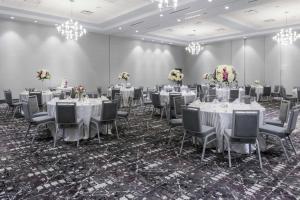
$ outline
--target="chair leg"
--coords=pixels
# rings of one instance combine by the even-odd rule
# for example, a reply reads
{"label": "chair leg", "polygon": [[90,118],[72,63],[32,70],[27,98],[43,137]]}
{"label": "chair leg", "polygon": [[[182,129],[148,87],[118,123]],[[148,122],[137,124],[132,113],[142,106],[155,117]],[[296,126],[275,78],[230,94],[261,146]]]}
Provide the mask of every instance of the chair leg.
{"label": "chair leg", "polygon": [[[38,131],[41,125],[40,123],[39,126],[38,124],[36,130],[37,128],[36,132],[36,135],[38,135]],[[33,134],[32,141],[31,140],[31,145],[32,145],[35,139],[35,134]]]}
{"label": "chair leg", "polygon": [[186,131],[184,131],[184,133],[181,144],[180,153],[179,154],[183,153],[182,152],[184,142],[186,134]]}
{"label": "chair leg", "polygon": [[297,154],[297,152],[293,143],[289,135],[288,138],[288,139],[295,153],[296,156]]}
{"label": "chair leg", "polygon": [[286,149],[284,145],[284,141],[283,143],[284,139],[280,139],[281,144],[284,151],[285,155],[288,161],[289,159]]}
{"label": "chair leg", "polygon": [[116,121],[114,121],[114,123],[117,135],[117,139],[119,139],[119,135]]}
{"label": "chair leg", "polygon": [[54,140],[54,149],[56,147],[56,143],[57,139],[58,129],[55,131]]}
{"label": "chair leg", "polygon": [[228,155],[229,165],[230,169],[232,167],[231,160],[231,150],[230,143],[229,139],[227,139],[228,149]]}
{"label": "chair leg", "polygon": [[99,144],[101,143],[100,135],[100,131],[98,123],[96,123],[96,126],[98,138]]}
{"label": "chair leg", "polygon": [[13,110],[13,114],[11,118],[12,119],[14,119],[16,113],[18,109],[18,107],[15,107]]}
{"label": "chair leg", "polygon": [[202,154],[201,161],[202,162],[204,158],[206,148],[207,140],[208,137],[205,137],[204,143],[203,146]]}
{"label": "chair leg", "polygon": [[260,168],[263,169],[261,156],[260,149],[259,141],[257,139],[256,141],[257,151],[259,159],[260,164]]}
{"label": "chair leg", "polygon": [[251,144],[247,144],[249,145],[249,154],[251,154],[252,148]]}
{"label": "chair leg", "polygon": [[25,138],[26,138],[31,128],[31,123],[29,123],[25,136]]}

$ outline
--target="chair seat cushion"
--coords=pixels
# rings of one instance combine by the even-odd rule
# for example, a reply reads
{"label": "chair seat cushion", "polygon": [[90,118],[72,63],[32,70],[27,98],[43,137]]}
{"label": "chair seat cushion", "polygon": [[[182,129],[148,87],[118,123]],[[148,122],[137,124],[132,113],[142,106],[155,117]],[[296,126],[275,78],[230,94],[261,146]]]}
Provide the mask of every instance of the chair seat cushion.
{"label": "chair seat cushion", "polygon": [[256,143],[256,139],[258,138],[254,137],[233,137],[232,134],[232,129],[225,129],[224,136],[228,138],[229,138],[230,142],[235,143],[241,143],[252,144]]}
{"label": "chair seat cushion", "polygon": [[33,118],[43,116],[45,116],[49,114],[46,112],[39,112],[34,114],[33,114],[32,118],[33,116]]}
{"label": "chair seat cushion", "polygon": [[261,133],[264,133],[271,134],[275,135],[279,137],[285,137],[287,134],[287,129],[283,127],[273,126],[275,125],[264,124],[266,125],[262,125],[259,129]]}
{"label": "chair seat cushion", "polygon": [[205,126],[207,125],[203,125],[202,124],[201,129],[202,134],[206,135],[216,131],[215,127]]}
{"label": "chair seat cushion", "polygon": [[48,115],[46,116],[42,116],[36,117],[32,119],[32,122],[35,123],[39,124],[52,121],[55,121],[55,118]]}
{"label": "chair seat cushion", "polygon": [[266,122],[264,123],[276,126],[283,127],[284,125],[284,123],[279,120],[275,120],[269,119],[264,121]]}
{"label": "chair seat cushion", "polygon": [[14,102],[13,101],[12,106],[22,106],[22,102]]}
{"label": "chair seat cushion", "polygon": [[117,111],[118,118],[119,117],[125,117],[123,118],[128,117],[129,113],[125,111]]}
{"label": "chair seat cushion", "polygon": [[181,126],[183,124],[182,119],[178,118],[180,119],[171,119],[170,121],[170,125],[173,126]]}

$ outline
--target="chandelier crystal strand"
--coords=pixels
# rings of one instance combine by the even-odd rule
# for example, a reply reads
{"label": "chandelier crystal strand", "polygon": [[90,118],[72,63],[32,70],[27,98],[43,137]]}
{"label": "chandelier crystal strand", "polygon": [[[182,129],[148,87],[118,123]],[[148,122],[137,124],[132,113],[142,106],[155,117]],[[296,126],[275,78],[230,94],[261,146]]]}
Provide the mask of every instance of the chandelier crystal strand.
{"label": "chandelier crystal strand", "polygon": [[[57,27],[57,31],[64,37],[68,40],[77,40],[83,36],[86,35],[87,32],[85,28],[78,22],[72,19],[72,5],[71,8],[71,19],[68,20],[64,23],[58,26]],[[70,0],[71,3],[75,2],[73,1],[75,0]]]}
{"label": "chandelier crystal strand", "polygon": [[190,42],[186,48],[185,48],[187,52],[188,52],[193,55],[197,55],[200,54],[200,53],[202,49],[202,47],[199,42],[191,42],[191,44]]}
{"label": "chandelier crystal strand", "polygon": [[167,9],[169,8],[176,9],[178,5],[178,0],[151,0],[152,2],[156,2],[158,4],[158,8],[161,10]]}

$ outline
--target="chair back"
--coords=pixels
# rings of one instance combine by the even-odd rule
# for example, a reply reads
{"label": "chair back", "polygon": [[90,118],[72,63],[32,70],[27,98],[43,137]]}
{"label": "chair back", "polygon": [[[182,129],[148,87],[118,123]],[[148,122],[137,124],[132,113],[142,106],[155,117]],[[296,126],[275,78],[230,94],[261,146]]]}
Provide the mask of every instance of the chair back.
{"label": "chair back", "polygon": [[174,98],[182,96],[181,95],[181,93],[169,93],[169,105],[172,110],[174,107]]}
{"label": "chair back", "polygon": [[230,92],[230,99],[229,99],[231,102],[239,98],[239,90],[237,89],[231,89]]}
{"label": "chair back", "polygon": [[179,86],[174,86],[174,91],[176,92],[180,92],[181,91],[181,87]]}
{"label": "chair back", "polygon": [[115,93],[115,99],[113,101],[117,103],[117,109],[120,109],[121,107],[121,96],[118,92],[116,95]]}
{"label": "chair back", "polygon": [[102,87],[97,87],[98,96],[101,97],[102,95]]}
{"label": "chair back", "polygon": [[134,95],[133,99],[135,100],[137,100],[141,99],[142,95],[142,88],[134,88],[134,94],[133,97]]}
{"label": "chair back", "polygon": [[216,89],[214,88],[209,88],[208,91],[208,95],[211,96],[216,96]]}
{"label": "chair back", "polygon": [[286,93],[286,89],[282,86],[281,85],[280,92],[281,97],[286,98],[287,97]]}
{"label": "chair back", "polygon": [[251,87],[250,90],[250,96],[252,97],[256,97],[257,96],[256,93],[256,88],[255,87]]}
{"label": "chair back", "polygon": [[5,90],[4,93],[6,103],[10,106],[13,104],[12,94],[10,90]]}
{"label": "chair back", "polygon": [[245,96],[243,97],[245,105],[246,104],[251,104],[251,97],[247,95],[248,96]]}
{"label": "chair back", "polygon": [[101,118],[100,118],[102,122],[113,122],[117,117],[117,102],[113,101],[103,101],[102,103]]}
{"label": "chair back", "polygon": [[200,108],[188,107],[186,107],[182,109],[182,114],[183,126],[186,131],[192,133],[201,133],[201,121]]}
{"label": "chair back", "polygon": [[87,96],[90,98],[98,98],[98,94],[96,93],[94,93],[90,92],[92,93],[87,93]]}
{"label": "chair back", "polygon": [[113,88],[112,91],[111,99],[114,100],[115,99],[115,95],[118,94],[120,94],[120,89],[118,88]]}
{"label": "chair back", "polygon": [[297,88],[297,98],[299,102],[300,100],[300,88]]}
{"label": "chair back", "polygon": [[233,111],[232,130],[232,136],[233,138],[252,139],[257,137],[259,130],[259,111],[257,110],[235,110]]}
{"label": "chair back", "polygon": [[245,86],[245,95],[250,95],[250,92],[251,86]]}
{"label": "chair back", "polygon": [[267,97],[271,96],[271,86],[264,86],[263,91],[263,96]]}
{"label": "chair back", "polygon": [[156,108],[160,108],[161,106],[160,98],[160,94],[158,93],[152,93],[152,103],[155,109]]}
{"label": "chair back", "polygon": [[175,97],[173,98],[174,102],[174,105],[175,117],[178,118],[182,117],[182,107],[185,106],[185,102],[184,97],[180,96],[179,97]]}
{"label": "chair back", "polygon": [[290,105],[290,101],[284,100],[283,100],[282,99],[280,107],[279,120],[284,123],[285,121],[286,123],[287,119],[289,111]]}
{"label": "chair back", "polygon": [[34,114],[39,112],[40,111],[39,108],[37,97],[36,95],[32,96],[29,96],[28,98],[28,102],[31,114]]}
{"label": "chair back", "polygon": [[42,106],[43,105],[42,100],[42,92],[40,91],[32,91],[34,92],[29,92],[29,96],[36,96],[37,97],[38,105],[38,106]]}
{"label": "chair back", "polygon": [[300,110],[300,108],[295,108],[297,109],[292,109],[289,115],[289,117],[287,127],[288,134],[290,134],[295,130],[297,122],[298,117]]}
{"label": "chair back", "polygon": [[70,125],[75,124],[77,123],[76,108],[76,103],[74,102],[56,102],[56,120],[57,124],[62,125]]}
{"label": "chair back", "polygon": [[30,110],[30,106],[29,106],[28,102],[24,101],[23,103],[22,101],[22,108],[25,120],[28,122],[31,122],[32,120],[32,114]]}
{"label": "chair back", "polygon": [[71,98],[74,99],[76,98],[76,93],[75,88],[72,88],[70,95]]}
{"label": "chair back", "polygon": [[279,85],[275,85],[274,88],[274,93],[279,93],[280,91],[280,86]]}

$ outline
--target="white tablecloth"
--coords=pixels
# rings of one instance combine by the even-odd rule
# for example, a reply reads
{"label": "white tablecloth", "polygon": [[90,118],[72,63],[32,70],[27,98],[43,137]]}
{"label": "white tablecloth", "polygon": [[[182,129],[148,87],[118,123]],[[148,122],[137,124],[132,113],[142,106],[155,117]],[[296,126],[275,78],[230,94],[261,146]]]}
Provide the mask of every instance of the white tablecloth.
{"label": "white tablecloth", "polygon": [[57,87],[57,90],[65,92],[71,92],[73,87],[63,87],[59,86],[61,87]]}
{"label": "white tablecloth", "polygon": [[294,88],[292,91],[292,93],[293,97],[298,98],[298,95],[297,88]]}
{"label": "white tablecloth", "polygon": [[[216,90],[216,94],[218,99],[222,99],[224,101],[229,101],[230,97],[230,88],[217,88]],[[244,95],[245,97],[245,90],[243,88],[239,88],[239,101],[240,99],[240,102],[243,97]]]}
{"label": "white tablecloth", "polygon": [[[94,136],[96,132],[92,132],[90,135],[89,126],[91,117],[96,117],[101,115],[102,103],[102,101],[107,100],[109,100],[105,97],[100,97],[102,98],[94,99],[88,99],[80,102],[76,99],[64,100],[60,100],[57,98],[52,99],[51,101],[47,103],[47,110],[49,115],[55,117],[56,117],[56,102],[76,102],[76,110],[77,120],[79,121],[82,119],[84,123],[84,132],[80,134],[80,139],[87,139]],[[77,131],[81,131],[77,128],[69,128],[65,130],[65,136],[64,140],[67,141],[77,141],[77,137],[78,133]],[[55,130],[50,128],[50,130],[54,133]],[[62,131],[58,134],[62,135]]]}
{"label": "white tablecloth", "polygon": [[263,89],[264,87],[260,85],[256,85],[254,86],[250,86],[255,88],[255,90],[257,97],[257,101],[259,101],[259,97],[263,94]]}
{"label": "white tablecloth", "polygon": [[[232,129],[232,124],[233,110],[260,110],[260,125],[262,125],[264,120],[263,121],[264,116],[265,108],[256,102],[252,102],[251,104],[238,103],[232,102],[234,103],[218,103],[210,102],[212,103],[196,101],[189,105],[192,107],[196,107],[200,108],[201,116],[201,121],[202,125],[206,125],[211,126],[216,128],[217,138],[217,148],[220,153],[223,149],[222,143],[223,145],[223,137],[225,129]],[[232,146],[233,151],[241,153],[248,153],[248,145],[234,144]],[[265,146],[263,138],[259,136],[260,145],[262,150],[266,147]]]}
{"label": "white tablecloth", "polygon": [[[132,97],[133,99],[134,95],[134,87],[127,88],[125,87],[120,87],[120,92],[122,99],[123,106],[128,106],[128,101],[129,97]],[[108,96],[111,96],[112,94],[112,90],[110,87],[108,90]]]}
{"label": "white tablecloth", "polygon": [[[53,98],[53,93],[49,91],[43,91],[42,94],[42,103],[45,104]],[[23,101],[27,101],[29,96],[29,92],[28,91],[24,91],[18,96],[20,96],[20,100]]]}
{"label": "white tablecloth", "polygon": [[[192,103],[196,98],[196,96],[195,92],[191,91],[189,92],[182,92],[178,93],[180,92],[177,93],[180,94],[184,97],[185,103],[186,104]],[[163,91],[161,92],[160,93],[160,97],[161,105],[163,105],[163,107],[166,103],[169,104],[169,94],[171,93]],[[172,93],[174,93],[173,91]]]}

